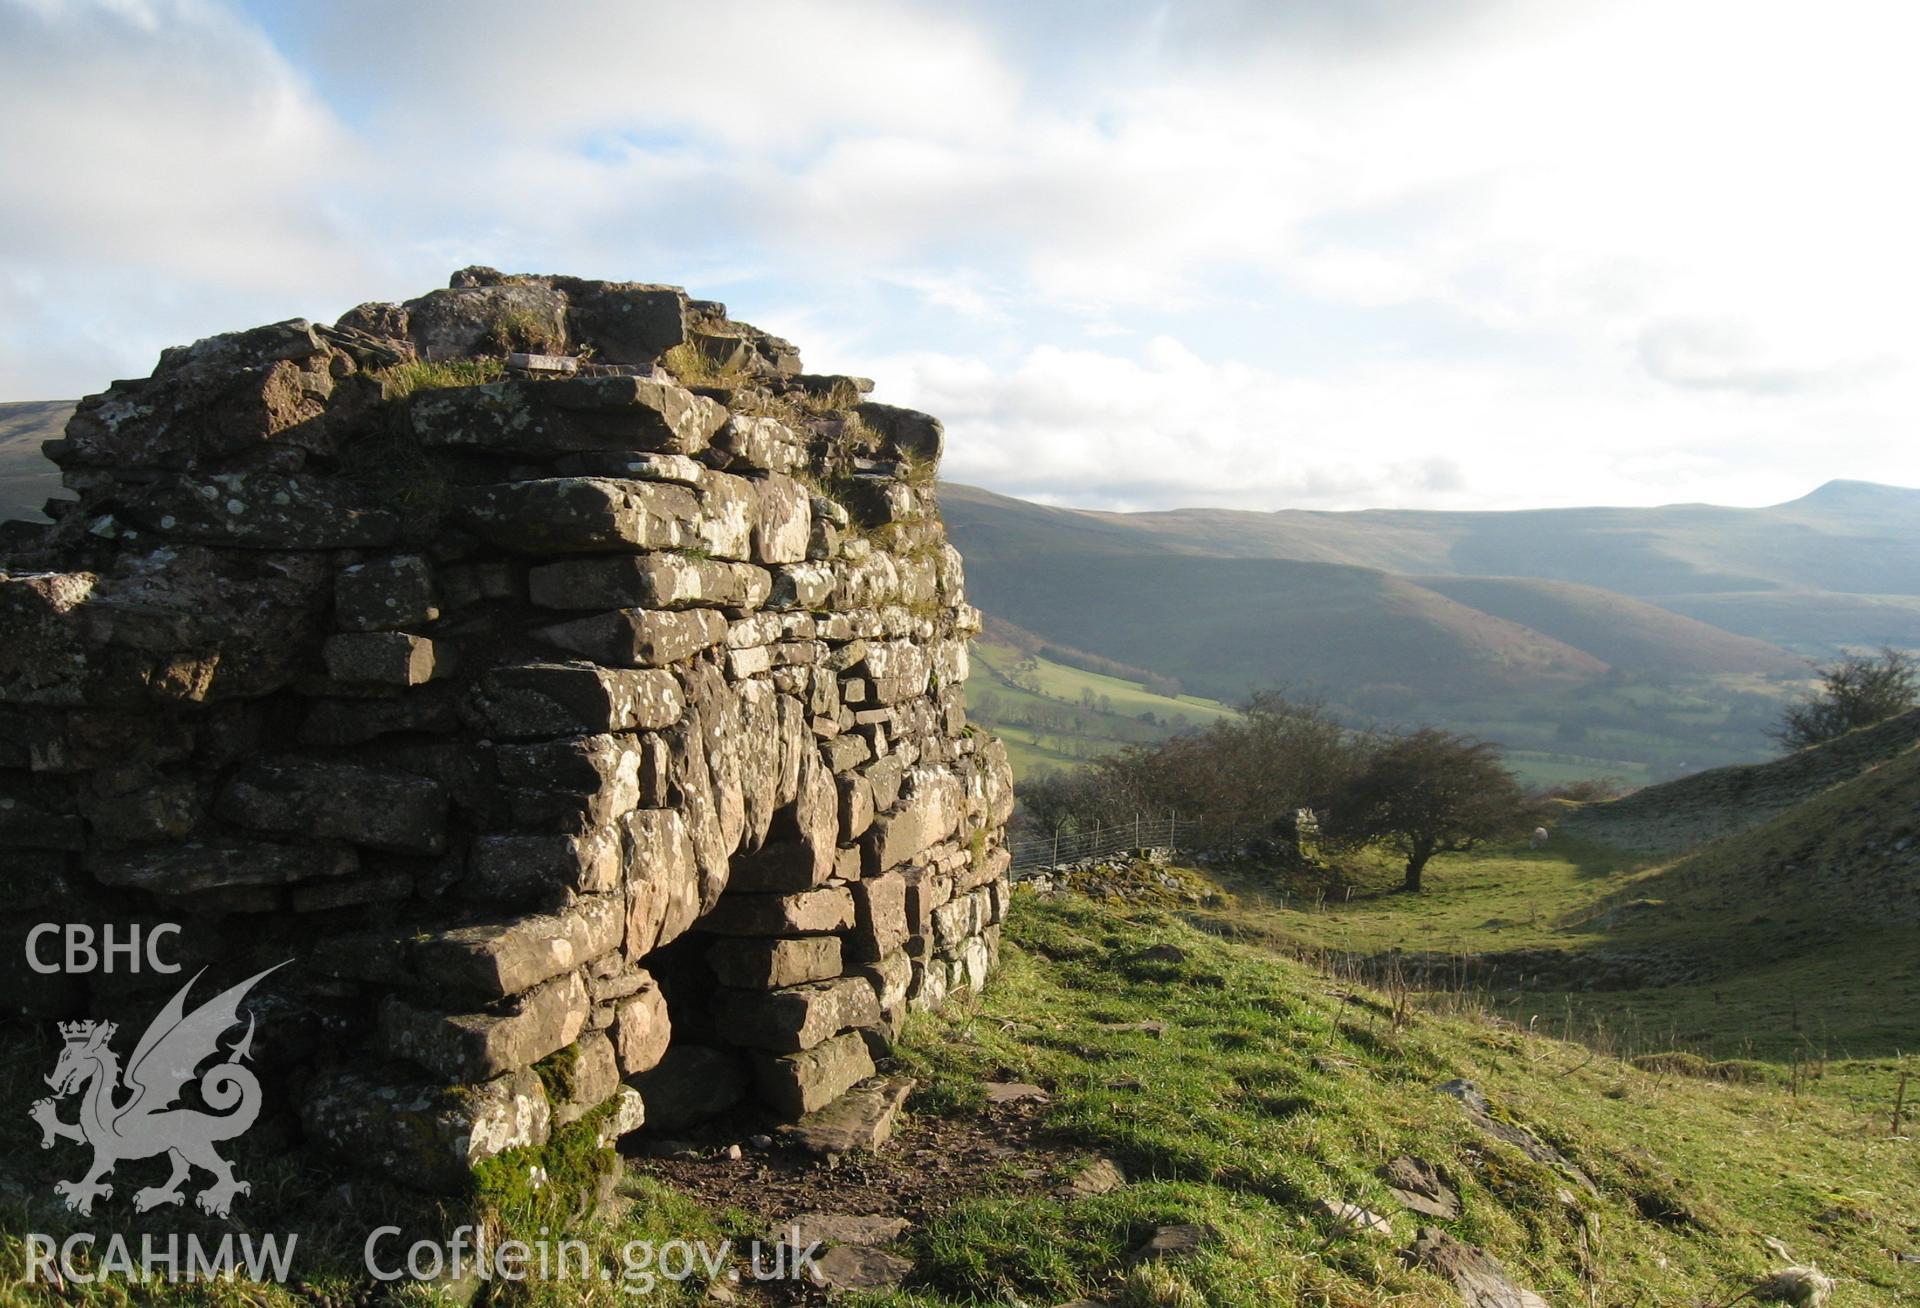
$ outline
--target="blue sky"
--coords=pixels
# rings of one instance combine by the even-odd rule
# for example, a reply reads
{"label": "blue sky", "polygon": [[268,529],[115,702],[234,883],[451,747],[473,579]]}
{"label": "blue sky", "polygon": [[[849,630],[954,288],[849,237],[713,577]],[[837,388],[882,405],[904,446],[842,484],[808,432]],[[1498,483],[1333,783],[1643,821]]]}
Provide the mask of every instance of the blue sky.
{"label": "blue sky", "polygon": [[1582,503],[1777,502],[1838,476],[1920,485],[1915,329],[1920,211],[1908,140],[1920,100],[1906,65],[1920,22],[1906,3],[1671,0],[1574,6],[1514,0],[983,4],[829,2],[576,5],[0,0],[0,399],[65,398],[147,371],[160,348],[225,329],[424,293],[464,264],[680,283],[801,344],[810,366],[873,375],[883,397],[936,411],[949,424],[948,476],[1054,502],[1106,507],[1510,507]]}

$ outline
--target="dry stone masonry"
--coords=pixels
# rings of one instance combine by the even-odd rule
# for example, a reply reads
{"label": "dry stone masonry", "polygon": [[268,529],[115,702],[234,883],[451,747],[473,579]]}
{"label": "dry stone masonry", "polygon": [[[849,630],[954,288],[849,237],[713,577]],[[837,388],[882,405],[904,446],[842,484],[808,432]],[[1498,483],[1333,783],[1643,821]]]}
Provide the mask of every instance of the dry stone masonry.
{"label": "dry stone masonry", "polygon": [[[50,529],[10,525],[0,582],[0,869],[8,901],[7,1000],[20,1017],[141,1018],[198,966],[223,985],[289,958],[257,991],[254,1060],[305,1145],[431,1188],[457,1188],[481,1160],[585,1121],[606,1140],[642,1125],[671,1130],[751,1095],[789,1118],[815,1111],[873,1073],[905,1015],[985,983],[1007,904],[1009,769],[1003,746],[966,725],[967,640],[978,626],[932,496],[943,431],[933,417],[867,400],[865,380],[803,373],[794,348],[675,288],[471,271],[408,304],[364,304],[331,327],[293,320],[166,351],[155,374],[86,399],[50,452],[72,493]],[[25,932],[42,921],[130,932],[178,922],[165,947],[186,973],[42,974],[26,966]]]}

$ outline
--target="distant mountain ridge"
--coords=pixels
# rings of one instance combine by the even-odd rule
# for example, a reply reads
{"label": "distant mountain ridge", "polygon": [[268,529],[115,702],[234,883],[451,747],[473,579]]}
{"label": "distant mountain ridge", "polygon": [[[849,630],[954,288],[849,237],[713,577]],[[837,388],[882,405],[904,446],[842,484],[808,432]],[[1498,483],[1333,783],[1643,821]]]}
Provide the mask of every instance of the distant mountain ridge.
{"label": "distant mountain ridge", "polygon": [[1920,490],[1836,481],[1789,503],[1756,510],[1696,505],[1499,512],[1178,510],[1129,514],[1049,508],[961,485],[943,486],[942,504],[953,538],[966,557],[972,594],[984,608],[1054,640],[1178,677],[1199,693],[1234,699],[1255,684],[1396,688],[1421,701],[1529,691],[1617,672],[1666,676],[1794,676],[1813,658],[1850,646],[1920,646]]}

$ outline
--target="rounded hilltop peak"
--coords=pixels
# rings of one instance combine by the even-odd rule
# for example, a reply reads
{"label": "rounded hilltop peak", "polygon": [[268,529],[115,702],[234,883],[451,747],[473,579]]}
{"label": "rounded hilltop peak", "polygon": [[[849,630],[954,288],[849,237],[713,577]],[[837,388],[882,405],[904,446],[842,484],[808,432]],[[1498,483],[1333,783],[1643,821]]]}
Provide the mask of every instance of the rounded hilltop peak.
{"label": "rounded hilltop peak", "polygon": [[1837,508],[1878,506],[1887,507],[1920,505],[1920,489],[1902,487],[1855,479],[1831,479],[1803,497],[1787,502],[1779,507],[1799,506]]}

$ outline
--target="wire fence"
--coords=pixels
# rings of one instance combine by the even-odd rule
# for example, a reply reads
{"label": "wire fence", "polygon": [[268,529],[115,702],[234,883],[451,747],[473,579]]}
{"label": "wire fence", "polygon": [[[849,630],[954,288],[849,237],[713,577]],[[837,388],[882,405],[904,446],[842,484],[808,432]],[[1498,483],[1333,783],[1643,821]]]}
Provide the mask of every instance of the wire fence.
{"label": "wire fence", "polygon": [[1013,871],[1034,870],[1059,866],[1145,848],[1179,848],[1199,833],[1200,824],[1169,815],[1157,818],[1136,817],[1132,822],[1093,827],[1075,832],[1063,832],[1017,840],[1010,844]]}
{"label": "wire fence", "polygon": [[1258,853],[1269,855],[1290,851],[1297,855],[1320,831],[1312,811],[1301,808],[1290,825],[1243,815],[1213,816],[1201,820],[1170,813],[1154,817],[1138,814],[1130,821],[1020,836],[1009,843],[1014,875],[1107,858],[1137,850],[1161,848],[1189,853]]}

